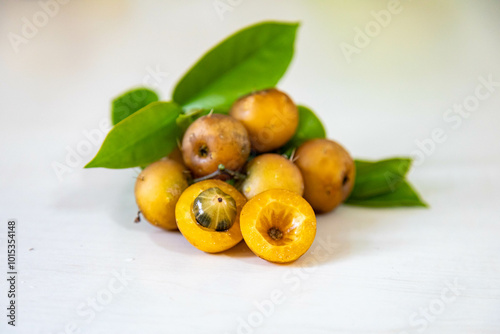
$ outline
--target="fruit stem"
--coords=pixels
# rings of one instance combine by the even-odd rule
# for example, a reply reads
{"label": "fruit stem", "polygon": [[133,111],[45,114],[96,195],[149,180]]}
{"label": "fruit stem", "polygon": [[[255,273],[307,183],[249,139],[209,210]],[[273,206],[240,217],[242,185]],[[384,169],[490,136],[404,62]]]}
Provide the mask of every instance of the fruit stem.
{"label": "fruit stem", "polygon": [[138,223],[141,222],[141,218],[140,217],[141,212],[140,209],[137,213],[137,215],[135,219],[134,218],[134,223]]}
{"label": "fruit stem", "polygon": [[227,169],[222,166],[218,166],[220,167],[214,172],[202,177],[194,179],[193,182],[194,183],[214,178],[221,175],[228,175],[235,179],[236,180],[240,180],[245,178],[245,175],[236,171],[231,170]]}

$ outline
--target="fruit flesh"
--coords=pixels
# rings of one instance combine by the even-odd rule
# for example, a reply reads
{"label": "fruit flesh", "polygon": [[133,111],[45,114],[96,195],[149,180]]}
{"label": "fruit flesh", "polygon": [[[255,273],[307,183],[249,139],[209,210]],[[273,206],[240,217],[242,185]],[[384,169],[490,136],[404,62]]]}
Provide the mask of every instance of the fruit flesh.
{"label": "fruit flesh", "polygon": [[[210,253],[217,253],[228,249],[239,243],[242,239],[239,218],[241,210],[246,201],[245,197],[232,186],[220,180],[206,180],[194,184],[187,188],[180,197],[175,209],[175,213],[178,227],[180,231],[184,236],[192,245],[201,250]],[[193,208],[195,200],[200,194],[211,188],[217,188],[234,199],[236,206],[236,214],[232,225],[227,231],[217,231],[202,226],[197,222]]]}
{"label": "fruit flesh", "polygon": [[218,114],[213,114],[199,118],[189,126],[184,135],[182,143],[182,154],[184,162],[196,177],[201,177],[217,171],[219,165],[223,165],[226,169],[233,170],[239,170],[245,163],[250,153],[250,143],[246,129],[240,122],[230,116]]}
{"label": "fruit flesh", "polygon": [[188,183],[185,177],[184,168],[181,164],[169,159],[163,159],[146,167],[137,177],[134,191],[137,205],[145,219],[153,225],[168,230],[176,230],[177,228],[175,217],[175,206],[182,192],[188,187]]}
{"label": "fruit flesh", "polygon": [[272,189],[258,195],[248,201],[241,213],[240,219],[242,234],[249,248],[258,256],[268,261],[278,263],[288,263],[296,260],[308,250],[314,240],[316,232],[316,220],[314,212],[310,205],[299,195],[291,191],[280,189]]}
{"label": "fruit flesh", "polygon": [[297,158],[296,163],[302,173],[304,180],[304,197],[317,212],[329,212],[346,200],[353,188],[355,177],[355,168],[353,159],[349,154],[342,146],[335,142],[327,139],[315,139],[306,142],[299,147],[295,154]]}
{"label": "fruit flesh", "polygon": [[273,88],[256,92],[243,97],[236,101],[230,110],[230,115],[242,122],[249,134],[251,143],[253,149],[260,153],[265,152],[269,152],[282,146],[292,138],[297,128],[299,120],[299,115],[297,107],[290,97],[285,93]]}
{"label": "fruit flesh", "polygon": [[294,192],[302,196],[304,189],[304,185],[302,175],[299,169],[294,163],[282,156],[277,154],[263,154],[253,159],[248,165],[246,169],[247,176],[241,185],[241,189],[246,198],[250,199],[262,192],[272,189],[286,189]]}

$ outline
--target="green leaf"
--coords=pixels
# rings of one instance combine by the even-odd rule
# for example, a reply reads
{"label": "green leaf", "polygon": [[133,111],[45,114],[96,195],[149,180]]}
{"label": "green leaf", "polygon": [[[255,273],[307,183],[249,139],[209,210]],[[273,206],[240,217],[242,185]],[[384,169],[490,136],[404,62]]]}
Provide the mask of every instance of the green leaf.
{"label": "green leaf", "polygon": [[405,177],[411,165],[411,159],[407,158],[393,158],[375,162],[355,160],[356,174],[355,184],[350,196],[351,199],[360,199],[369,198],[378,195],[393,192],[400,183],[404,182]]}
{"label": "green leaf", "polygon": [[239,31],[222,42],[205,54],[185,75],[178,83],[173,92],[173,100],[186,109],[196,108],[207,109],[227,110],[237,98],[256,90],[274,87],[286,71],[293,56],[295,36],[298,24],[294,23],[264,22]]}
{"label": "green leaf", "polygon": [[144,107],[151,103],[159,100],[157,93],[149,89],[145,88],[137,88],[129,91],[115,98],[112,102],[111,118],[113,125],[115,125],[127,117]]}
{"label": "green leaf", "polygon": [[345,203],[352,205],[371,207],[385,207],[414,206],[427,207],[426,203],[422,201],[419,195],[405,178],[410,168],[412,160],[408,158],[394,158],[374,162],[359,160],[355,160],[356,170],[356,176],[354,188],[350,196]]}
{"label": "green leaf", "polygon": [[394,191],[391,191],[380,195],[362,199],[350,198],[345,202],[346,204],[359,206],[370,207],[380,207],[378,208],[395,207],[408,206],[427,207],[428,205],[420,198],[418,194],[406,180],[405,180],[398,184]]}
{"label": "green leaf", "polygon": [[183,113],[181,113],[178,117],[176,121],[178,126],[182,131],[183,132],[185,132],[190,125],[197,119],[210,113],[210,110],[198,109],[192,109],[187,112]]}
{"label": "green leaf", "polygon": [[176,145],[176,142],[181,133],[176,123],[176,120],[180,113],[181,109],[177,104],[170,102],[153,102],[125,119],[112,128],[105,139],[99,151],[92,161],[87,164],[85,168],[99,167],[114,168],[127,168],[131,167],[144,166],[157,160],[169,154]]}
{"label": "green leaf", "polygon": [[304,106],[298,106],[299,116],[299,124],[297,129],[292,139],[279,151],[283,154],[290,156],[292,151],[308,140],[318,138],[326,138],[326,132],[324,127],[320,119],[316,116],[314,112],[308,108]]}

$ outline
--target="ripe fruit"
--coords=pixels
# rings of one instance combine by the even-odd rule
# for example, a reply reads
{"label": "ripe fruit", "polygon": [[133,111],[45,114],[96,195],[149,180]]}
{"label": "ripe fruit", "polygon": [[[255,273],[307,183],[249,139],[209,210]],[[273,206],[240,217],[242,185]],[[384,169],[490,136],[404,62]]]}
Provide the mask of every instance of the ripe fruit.
{"label": "ripe fruit", "polygon": [[259,152],[267,152],[278,148],[282,146],[292,138],[297,128],[299,120],[299,114],[296,106],[289,96],[275,88],[271,89],[259,91],[243,97],[236,101],[231,108],[230,115],[242,122],[248,131],[253,149]]}
{"label": "ripe fruit", "polygon": [[349,154],[342,146],[335,142],[327,139],[313,139],[302,144],[296,152],[296,163],[301,171],[304,178],[304,197],[317,212],[327,212],[332,210],[344,201],[349,195],[353,187],[355,179],[355,167],[353,159]]}
{"label": "ripe fruit", "polygon": [[316,220],[314,212],[310,205],[299,195],[291,191],[280,189],[272,189],[255,196],[244,206],[240,217],[241,231],[248,246],[256,255],[270,262],[285,263],[295,261],[307,251],[313,243],[316,232]]}
{"label": "ripe fruit", "polygon": [[233,170],[239,170],[245,163],[250,153],[250,143],[246,129],[240,122],[230,116],[218,114],[214,114],[201,117],[192,123],[185,132],[182,143],[182,151],[183,159],[187,167],[190,168],[196,177],[205,176],[216,171],[221,163],[226,169]]}
{"label": "ripe fruit", "polygon": [[183,192],[175,208],[175,212],[178,228],[184,236],[192,245],[201,250],[210,253],[217,253],[228,249],[234,246],[242,240],[242,236],[240,228],[239,218],[241,210],[246,201],[245,197],[232,186],[220,180],[205,180],[192,185]]}
{"label": "ripe fruit", "polygon": [[137,178],[135,185],[135,194],[136,202],[140,210],[147,221],[156,226],[169,230],[173,230],[177,229],[175,217],[174,213],[176,204],[183,191],[189,186],[184,173],[184,168],[181,164],[169,159],[163,159],[150,165],[141,172]]}
{"label": "ripe fruit", "polygon": [[277,154],[263,154],[255,158],[248,164],[246,173],[247,177],[241,185],[241,189],[246,198],[249,199],[267,190],[274,189],[286,189],[294,192],[302,196],[304,188],[303,178],[299,169],[294,163],[282,156]]}
{"label": "ripe fruit", "polygon": [[181,150],[177,147],[175,147],[168,156],[168,160],[169,159],[173,160],[179,163],[183,166],[185,166],[184,160],[183,159]]}

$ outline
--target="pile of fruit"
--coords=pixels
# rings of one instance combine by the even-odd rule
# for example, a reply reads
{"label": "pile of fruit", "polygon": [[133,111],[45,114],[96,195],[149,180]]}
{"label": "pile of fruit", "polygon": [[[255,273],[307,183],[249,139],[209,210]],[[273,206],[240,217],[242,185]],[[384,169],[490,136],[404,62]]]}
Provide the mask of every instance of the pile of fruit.
{"label": "pile of fruit", "polygon": [[295,135],[299,122],[299,112],[297,106],[287,94],[276,89],[268,89],[249,94],[237,100],[232,106],[228,115],[210,113],[195,120],[185,131],[180,149],[173,151],[170,156],[150,165],[141,172],[136,181],[135,190],[136,201],[142,214],[150,223],[168,230],[179,229],[189,242],[200,250],[210,253],[221,252],[234,246],[244,239],[251,250],[260,257],[269,261],[283,263],[294,261],[304,254],[312,244],[316,233],[316,222],[314,210],[321,212],[331,211],[346,199],[353,188],[355,173],[354,161],[342,146],[333,141],[325,139],[315,139],[304,142],[289,158],[277,152]]}
{"label": "pile of fruit", "polygon": [[171,102],[160,101],[157,92],[147,88],[132,89],[113,100],[111,117],[114,126],[106,137],[97,155],[84,167],[127,168],[139,167],[143,169],[136,181],[135,195],[141,214],[152,224],[167,230],[179,230],[192,245],[205,252],[212,253],[224,251],[244,240],[252,251],[265,260],[282,263],[294,261],[304,254],[312,244],[316,233],[316,213],[329,212],[343,202],[353,205],[375,207],[426,206],[406,179],[412,160],[408,158],[393,158],[375,162],[354,160],[342,146],[326,138],[324,126],[311,109],[294,103],[288,95],[275,88],[293,58],[295,37],[298,23],[264,22],[244,29],[229,37],[204,55],[175,86]]}

